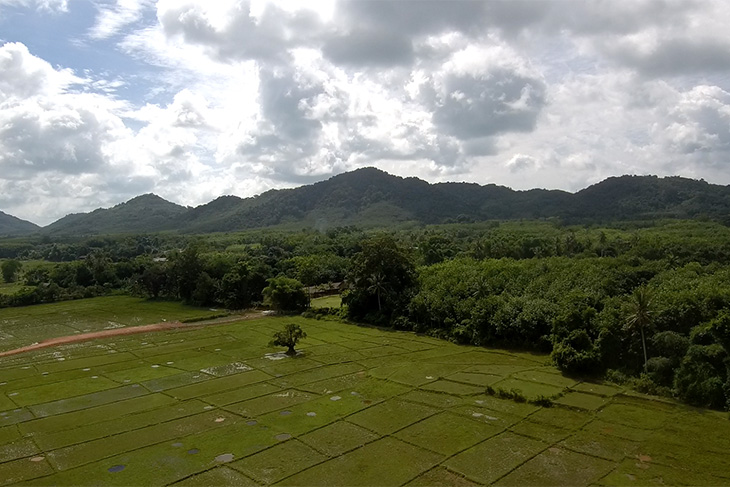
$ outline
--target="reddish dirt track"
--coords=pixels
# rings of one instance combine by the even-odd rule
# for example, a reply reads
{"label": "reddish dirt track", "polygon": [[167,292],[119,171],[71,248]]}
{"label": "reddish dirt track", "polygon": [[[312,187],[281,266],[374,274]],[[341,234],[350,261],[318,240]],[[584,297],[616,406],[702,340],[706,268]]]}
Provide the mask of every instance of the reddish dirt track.
{"label": "reddish dirt track", "polygon": [[213,325],[229,323],[238,321],[255,319],[264,316],[261,312],[253,312],[245,314],[185,324],[178,321],[158,323],[154,324],[131,327],[119,328],[53,338],[27,346],[0,352],[0,358],[45,348],[103,338],[175,329],[193,329]]}

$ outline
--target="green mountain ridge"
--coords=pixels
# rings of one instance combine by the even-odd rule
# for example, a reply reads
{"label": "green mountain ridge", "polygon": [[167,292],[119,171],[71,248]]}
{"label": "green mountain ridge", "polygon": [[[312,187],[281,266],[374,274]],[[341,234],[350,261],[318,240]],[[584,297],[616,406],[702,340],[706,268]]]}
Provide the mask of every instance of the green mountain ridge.
{"label": "green mountain ridge", "polygon": [[0,236],[13,236],[33,233],[39,231],[41,227],[31,222],[24,220],[18,218],[0,211]]}
{"label": "green mountain ridge", "polygon": [[414,177],[398,177],[374,168],[363,168],[335,176],[320,182],[292,189],[271,190],[254,197],[222,196],[208,203],[193,208],[177,205],[152,194],[143,195],[108,209],[98,209],[89,213],[71,214],[45,227],[26,227],[25,233],[80,234],[136,233],[166,231],[185,233],[225,232],[282,225],[298,228],[324,229],[343,225],[382,226],[409,222],[421,224],[499,220],[559,218],[567,223],[586,223],[663,218],[696,219],[714,219],[730,225],[730,187],[680,177],[632,176],[612,177],[574,193],[557,190],[534,189],[521,191],[493,184],[484,185],[452,182],[432,184]]}
{"label": "green mountain ridge", "polygon": [[174,224],[175,218],[187,212],[188,208],[173,203],[153,194],[146,194],[137,197],[108,209],[97,209],[89,213],[71,214],[41,229],[43,233],[58,234],[103,234],[145,232],[153,232],[175,229]]}

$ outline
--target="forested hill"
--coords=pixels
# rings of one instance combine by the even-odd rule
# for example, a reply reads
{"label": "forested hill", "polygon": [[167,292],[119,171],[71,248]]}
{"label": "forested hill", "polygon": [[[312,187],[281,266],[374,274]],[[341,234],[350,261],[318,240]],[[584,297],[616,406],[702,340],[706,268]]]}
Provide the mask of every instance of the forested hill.
{"label": "forested hill", "polygon": [[32,223],[7,214],[1,211],[0,212],[0,236],[10,236],[27,234],[37,232],[41,228]]}
{"label": "forested hill", "polygon": [[156,232],[166,230],[174,230],[176,218],[186,213],[190,209],[165,200],[153,194],[147,194],[137,197],[108,209],[97,209],[90,213],[70,214],[42,229],[44,233],[85,235],[90,234],[139,233]]}
{"label": "forested hill", "polygon": [[431,184],[419,179],[394,176],[374,168],[364,168],[336,176],[321,182],[293,189],[272,190],[252,198],[225,196],[195,208],[184,208],[151,194],[138,197],[109,209],[100,209],[90,213],[69,215],[46,227],[41,231],[56,234],[88,234],[153,232],[166,230],[193,233],[232,231],[285,224],[322,229],[344,225],[383,226],[407,222],[430,224],[490,220],[530,219],[557,217],[568,223],[588,223],[657,218],[711,219],[730,224],[730,187],[678,177],[632,176],[613,177],[575,193],[537,189],[522,192],[491,184],[482,186],[474,183],[445,183]]}
{"label": "forested hill", "polygon": [[650,218],[708,218],[730,222],[730,187],[677,177],[661,178],[650,176],[626,176],[611,178],[573,194],[562,191],[535,189],[527,191],[515,191],[509,188],[492,184],[483,186],[471,183],[445,183],[431,184],[416,178],[401,178],[373,168],[362,168],[315,184],[287,190],[272,190],[254,198],[243,199],[232,196],[221,197],[210,203],[194,208],[180,216],[175,226],[182,231],[197,232],[230,231],[247,228],[265,227],[285,223],[296,223],[317,228],[345,225],[386,225],[411,221],[428,224],[496,219],[502,220],[558,217],[568,222],[578,223]]}

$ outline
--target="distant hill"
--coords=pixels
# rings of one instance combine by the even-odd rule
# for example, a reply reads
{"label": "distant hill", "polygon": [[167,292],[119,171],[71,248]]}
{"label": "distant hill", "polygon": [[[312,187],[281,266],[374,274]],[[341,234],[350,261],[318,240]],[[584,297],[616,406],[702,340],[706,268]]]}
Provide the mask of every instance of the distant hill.
{"label": "distant hill", "polygon": [[149,232],[169,230],[187,233],[223,232],[290,224],[294,226],[324,229],[344,225],[379,226],[409,222],[421,224],[558,217],[569,223],[583,223],[656,218],[710,218],[730,224],[730,187],[677,177],[633,176],[613,177],[575,193],[539,189],[516,191],[503,186],[468,183],[446,183],[430,184],[420,179],[394,176],[374,168],[364,168],[335,176],[325,181],[293,189],[272,190],[251,198],[224,196],[196,208],[185,208],[153,195],[144,195],[109,209],[102,209],[86,214],[69,215],[42,230],[53,233],[82,234]]}
{"label": "distant hill", "polygon": [[137,197],[108,209],[97,209],[90,213],[71,214],[43,228],[43,233],[88,235],[89,234],[142,233],[155,232],[174,229],[174,222],[176,218],[187,212],[188,208],[173,203],[153,194],[147,194]]}
{"label": "distant hill", "polygon": [[28,221],[24,220],[18,218],[0,211],[0,236],[11,236],[24,235],[36,232],[40,230],[40,227]]}
{"label": "distant hill", "polygon": [[232,197],[220,198],[206,205],[199,206],[181,217],[180,228],[193,232],[228,231],[292,223],[300,223],[316,227],[326,227],[346,225],[384,225],[403,222],[440,223],[459,220],[466,221],[490,219],[529,218],[548,217],[552,208],[563,204],[570,194],[561,191],[534,190],[522,192],[494,185],[481,186],[473,183],[450,183],[430,184],[417,178],[404,178],[392,175],[374,168],[365,168],[335,176],[325,181],[294,189],[269,191],[257,197],[244,199]]}

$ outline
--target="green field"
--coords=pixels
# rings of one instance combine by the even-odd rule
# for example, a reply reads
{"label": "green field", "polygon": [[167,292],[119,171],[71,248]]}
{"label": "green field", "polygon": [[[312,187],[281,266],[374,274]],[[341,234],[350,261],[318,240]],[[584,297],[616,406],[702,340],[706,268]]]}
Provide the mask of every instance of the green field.
{"label": "green field", "polygon": [[[730,485],[727,451],[730,447],[730,424],[727,415],[639,395],[608,385],[582,382],[562,377],[545,356],[457,345],[426,337],[327,321],[275,317],[198,329],[167,331],[79,343],[0,359],[0,485],[491,485]],[[68,326],[104,328],[109,321],[140,320],[157,321],[161,311],[140,311],[130,301],[126,315],[111,303],[117,318],[94,312],[88,302],[78,301],[65,318],[52,306],[36,306],[32,316],[43,316],[40,309],[51,309],[67,322],[72,315],[85,325]],[[296,358],[285,357],[267,345],[273,333],[289,322],[299,323],[308,334]],[[485,395],[486,386],[520,390],[528,398],[555,394],[552,408]],[[54,318],[50,312],[42,322],[51,327]],[[21,328],[22,316],[16,315],[14,328]]]}
{"label": "green field", "polygon": [[51,338],[124,327],[138,326],[166,321],[199,319],[219,315],[218,311],[188,306],[176,302],[156,301],[126,296],[109,296],[73,301],[67,301],[44,305],[0,309],[0,351],[12,349]]}
{"label": "green field", "polygon": [[331,296],[325,296],[317,298],[311,300],[310,306],[313,308],[337,308],[341,307],[342,299],[340,295],[335,295]]}

